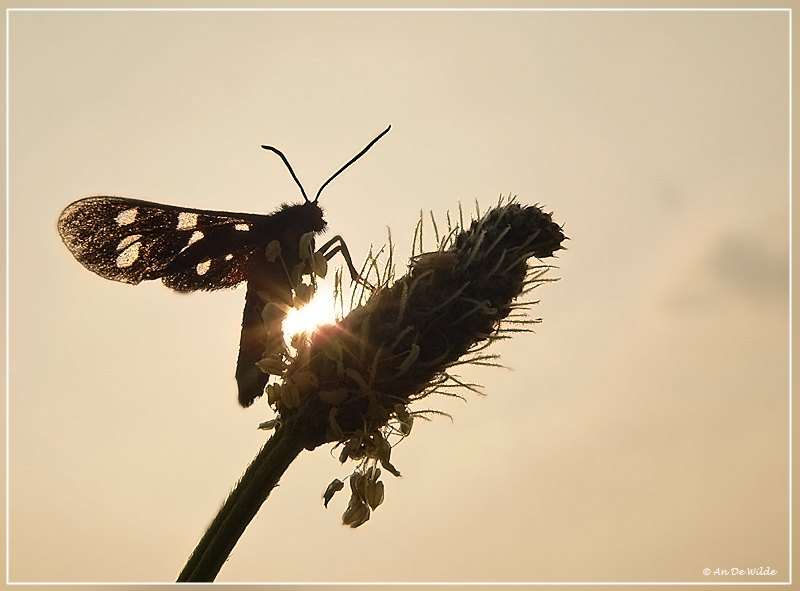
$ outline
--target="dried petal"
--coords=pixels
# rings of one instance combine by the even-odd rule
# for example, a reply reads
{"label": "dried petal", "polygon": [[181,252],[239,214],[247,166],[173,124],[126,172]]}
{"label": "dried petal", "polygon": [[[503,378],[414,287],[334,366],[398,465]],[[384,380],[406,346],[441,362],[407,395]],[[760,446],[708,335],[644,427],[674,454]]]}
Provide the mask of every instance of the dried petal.
{"label": "dried petal", "polygon": [[313,254],[312,263],[311,267],[314,274],[322,279],[326,278],[328,267],[328,262],[323,253],[319,252]]}
{"label": "dried petal", "polygon": [[270,325],[283,322],[290,308],[284,304],[272,301],[267,301],[262,310],[261,316],[264,324]]}
{"label": "dried petal", "polygon": [[266,258],[269,262],[273,262],[280,256],[281,250],[280,242],[277,240],[272,240],[267,246],[265,250],[265,254]]}
{"label": "dried petal", "polygon": [[390,463],[391,445],[383,438],[382,443],[379,452],[379,460],[382,466],[388,471],[395,476],[398,477],[402,474]]}
{"label": "dried petal", "polygon": [[274,406],[277,402],[281,400],[282,396],[282,386],[279,384],[269,384],[266,388],[267,400],[269,405]]}
{"label": "dried petal", "polygon": [[280,423],[279,419],[275,418],[261,423],[258,427],[258,429],[263,430],[271,430],[278,426]]}
{"label": "dried petal", "polygon": [[428,269],[437,270],[444,270],[452,268],[458,263],[458,255],[453,252],[439,252],[422,253],[414,258],[410,265],[415,269],[419,271]]}
{"label": "dried petal", "polygon": [[299,242],[299,250],[302,258],[306,258],[313,255],[314,248],[314,244],[315,232],[309,232],[302,235]]}
{"label": "dried petal", "polygon": [[344,483],[338,479],[334,479],[328,486],[323,496],[324,500],[324,506],[327,508],[329,502],[332,498],[336,492],[341,491],[344,487]]}
{"label": "dried petal", "polygon": [[367,481],[366,490],[366,501],[370,508],[374,510],[384,501],[384,484],[380,481],[369,481]]}
{"label": "dried petal", "polygon": [[295,288],[295,297],[294,302],[296,308],[300,308],[307,304],[313,297],[316,289],[314,285],[307,285],[300,282]]}
{"label": "dried petal", "polygon": [[288,366],[280,359],[273,357],[269,357],[259,361],[255,364],[263,373],[281,376]]}
{"label": "dried petal", "polygon": [[352,496],[350,502],[342,517],[342,523],[352,528],[358,527],[370,519],[370,509],[365,503],[353,497]]}

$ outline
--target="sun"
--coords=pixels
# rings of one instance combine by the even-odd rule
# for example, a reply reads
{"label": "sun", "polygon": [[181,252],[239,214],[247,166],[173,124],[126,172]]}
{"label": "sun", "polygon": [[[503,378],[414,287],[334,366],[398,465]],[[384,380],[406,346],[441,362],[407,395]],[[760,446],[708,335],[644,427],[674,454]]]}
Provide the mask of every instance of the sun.
{"label": "sun", "polygon": [[294,335],[303,332],[311,332],[319,326],[336,322],[334,290],[331,284],[320,283],[314,296],[310,302],[302,308],[298,309],[294,308],[290,309],[283,323],[283,330],[288,340]]}

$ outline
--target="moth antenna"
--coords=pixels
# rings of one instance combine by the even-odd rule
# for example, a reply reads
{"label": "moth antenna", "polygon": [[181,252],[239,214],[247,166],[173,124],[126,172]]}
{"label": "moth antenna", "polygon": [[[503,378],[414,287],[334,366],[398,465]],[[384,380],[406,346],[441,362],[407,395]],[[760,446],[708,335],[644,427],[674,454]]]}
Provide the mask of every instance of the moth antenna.
{"label": "moth antenna", "polygon": [[301,183],[292,168],[288,160],[282,152],[276,148],[272,146],[262,145],[261,147],[266,150],[271,151],[275,153],[280,157],[298,186],[306,202],[310,202],[303,187]]}
{"label": "moth antenna", "polygon": [[362,156],[379,140],[391,130],[391,124],[387,128],[376,137],[364,148],[344,165],[323,184],[318,191],[314,200],[314,203],[316,203],[323,189],[335,178],[347,168]]}

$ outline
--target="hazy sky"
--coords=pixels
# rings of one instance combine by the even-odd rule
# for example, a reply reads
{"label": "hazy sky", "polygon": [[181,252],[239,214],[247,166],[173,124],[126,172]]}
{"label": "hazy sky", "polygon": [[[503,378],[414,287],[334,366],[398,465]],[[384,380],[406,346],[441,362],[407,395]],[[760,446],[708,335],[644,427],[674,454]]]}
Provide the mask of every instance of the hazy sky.
{"label": "hazy sky", "polygon": [[[403,477],[386,476],[386,502],[357,531],[340,526],[345,494],[323,509],[321,496],[328,482],[349,473],[326,448],[301,454],[242,538],[218,581],[787,581],[789,577],[789,13],[770,12],[13,12],[10,17],[10,217],[9,576],[12,581],[172,581],[231,487],[265,440],[257,425],[273,415],[263,402],[245,411],[237,405],[234,379],[244,289],[180,296],[155,283],[134,287],[101,279],[82,268],[61,243],[55,223],[62,208],[88,195],[120,195],[190,207],[265,213],[301,197],[279,160],[258,147],[265,142],[282,148],[310,192],[389,123],[394,128],[372,151],[325,190],[321,199],[332,233],[344,235],[356,261],[385,240],[388,225],[401,258],[408,252],[418,211],[487,208],[502,194],[547,207],[570,238],[554,282],[537,289],[536,334],[519,336],[494,348],[510,369],[465,368],[462,376],[485,385],[486,397],[467,394],[468,403],[430,397],[421,405],[454,415],[419,424],[391,456]],[[773,577],[705,575],[702,570],[763,567],[777,570]]]}

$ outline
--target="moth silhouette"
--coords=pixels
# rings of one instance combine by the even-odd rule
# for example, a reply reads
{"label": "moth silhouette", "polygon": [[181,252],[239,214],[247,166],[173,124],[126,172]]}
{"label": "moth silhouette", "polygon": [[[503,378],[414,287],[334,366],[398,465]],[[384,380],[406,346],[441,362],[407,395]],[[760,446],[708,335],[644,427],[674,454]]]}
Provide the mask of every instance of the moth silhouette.
{"label": "moth silhouette", "polygon": [[[239,403],[246,408],[263,393],[269,377],[256,366],[275,337],[262,313],[269,303],[283,310],[292,305],[292,285],[288,272],[302,262],[301,237],[306,233],[319,234],[327,228],[318,199],[325,186],[365,153],[390,130],[389,126],[327,180],[311,201],[284,154],[272,146],[261,147],[280,156],[305,199],[301,204],[283,205],[274,213],[266,215],[192,209],[121,197],[99,196],[78,200],[65,208],[58,219],[58,230],[65,244],[75,258],[89,270],[107,279],[133,284],[160,278],[166,286],[180,292],[229,288],[246,281],[247,286],[236,374]],[[341,252],[354,280],[360,280],[342,238],[336,235],[318,250],[328,259]],[[275,241],[280,244],[280,257],[269,256],[266,246]]]}

